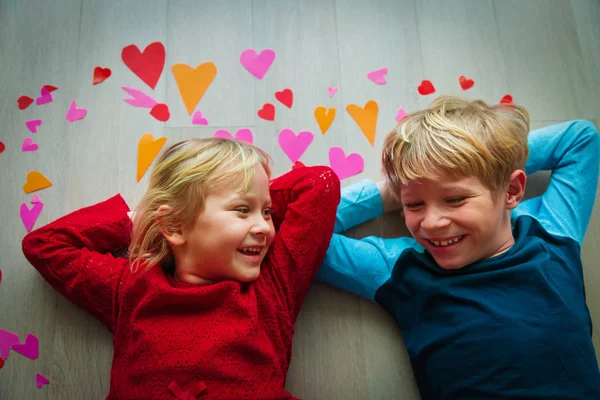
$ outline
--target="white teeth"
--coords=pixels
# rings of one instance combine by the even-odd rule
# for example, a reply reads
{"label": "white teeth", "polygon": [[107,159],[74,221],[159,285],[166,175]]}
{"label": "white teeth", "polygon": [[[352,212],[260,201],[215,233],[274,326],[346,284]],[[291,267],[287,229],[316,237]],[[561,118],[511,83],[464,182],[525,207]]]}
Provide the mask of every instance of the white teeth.
{"label": "white teeth", "polygon": [[241,248],[242,252],[243,251],[251,252],[258,253],[262,250],[259,248]]}
{"label": "white teeth", "polygon": [[464,236],[461,236],[454,239],[447,241],[436,241],[430,240],[430,242],[434,244],[436,246],[445,246],[458,242]]}

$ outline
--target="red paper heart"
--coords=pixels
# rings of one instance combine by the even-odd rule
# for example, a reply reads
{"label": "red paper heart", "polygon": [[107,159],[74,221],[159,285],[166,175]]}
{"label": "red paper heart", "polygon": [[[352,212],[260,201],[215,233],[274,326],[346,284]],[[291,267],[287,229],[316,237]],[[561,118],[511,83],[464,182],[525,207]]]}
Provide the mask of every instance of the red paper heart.
{"label": "red paper heart", "polygon": [[464,76],[460,76],[459,79],[459,83],[461,87],[463,90],[467,90],[473,87],[474,85],[474,80],[470,79],[468,79]]}
{"label": "red paper heart", "polygon": [[20,110],[23,110],[33,103],[34,99],[28,96],[24,95],[23,95],[18,98],[18,106]]}
{"label": "red paper heart", "polygon": [[513,97],[509,94],[505,94],[507,95],[503,96],[501,100],[500,99],[500,104],[513,104]]}
{"label": "red paper heart", "polygon": [[58,88],[54,86],[47,84],[48,85],[44,85],[43,88],[47,90],[47,91],[51,93],[52,92],[57,90]]}
{"label": "red paper heart", "polygon": [[93,77],[93,85],[95,85],[102,82],[111,76],[111,70],[108,68],[103,68],[98,66],[94,68]]}
{"label": "red paper heart", "polygon": [[[0,154],[4,152],[5,148],[6,148],[4,143],[0,141]],[[0,281],[1,279],[1,269],[0,271]]]}
{"label": "red paper heart", "polygon": [[293,102],[293,92],[289,89],[284,89],[283,91],[279,91],[275,93],[275,95],[276,99],[286,106],[291,109]]}
{"label": "red paper heart", "polygon": [[271,121],[273,121],[275,117],[275,110],[274,105],[269,103],[265,103],[262,108],[258,112],[258,116],[263,119]]}
{"label": "red paper heart", "polygon": [[123,48],[121,56],[124,63],[129,67],[132,72],[153,89],[155,88],[158,81],[163,70],[165,62],[165,49],[163,44],[159,42],[155,42],[148,45],[142,53],[137,46],[133,44]]}
{"label": "red paper heart", "polygon": [[151,115],[158,120],[162,122],[165,122],[169,120],[170,116],[170,114],[169,109],[167,105],[162,103],[158,103],[160,104],[157,104],[151,109],[150,114]]}
{"label": "red paper heart", "polygon": [[431,81],[427,80],[422,80],[421,84],[418,87],[418,92],[422,95],[427,95],[431,94],[435,92],[435,89]]}
{"label": "red paper heart", "polygon": [[1,357],[0,360],[0,370],[4,365],[4,361]]}

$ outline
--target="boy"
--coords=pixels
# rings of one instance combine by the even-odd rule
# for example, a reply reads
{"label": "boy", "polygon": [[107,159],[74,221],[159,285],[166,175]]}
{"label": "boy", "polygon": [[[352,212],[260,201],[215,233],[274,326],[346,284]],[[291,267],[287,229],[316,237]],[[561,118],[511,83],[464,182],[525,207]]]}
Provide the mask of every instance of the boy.
{"label": "boy", "polygon": [[[591,338],[591,321],[586,304],[580,250],[594,204],[599,168],[599,139],[597,129],[587,121],[573,121],[530,132],[528,111],[518,105],[487,105],[480,101],[468,101],[452,97],[440,97],[426,109],[405,117],[384,141],[382,159],[385,182],[376,183],[366,180],[343,189],[334,236],[317,279],[378,302],[395,319],[402,331],[422,399],[600,399],[600,374]],[[412,238],[385,239],[373,237],[355,240],[339,233],[401,206]],[[527,173],[552,169],[549,187],[543,196],[523,201]]]}

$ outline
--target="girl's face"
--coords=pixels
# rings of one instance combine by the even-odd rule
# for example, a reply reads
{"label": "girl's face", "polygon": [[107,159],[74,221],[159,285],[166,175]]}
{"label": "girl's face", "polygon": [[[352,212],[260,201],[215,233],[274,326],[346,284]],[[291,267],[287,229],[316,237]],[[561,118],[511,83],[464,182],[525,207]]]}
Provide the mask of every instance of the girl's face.
{"label": "girl's face", "polygon": [[238,193],[228,187],[215,188],[206,198],[205,206],[191,226],[183,230],[184,243],[176,248],[177,267],[176,276],[184,275],[200,278],[207,283],[225,280],[234,280],[242,282],[250,282],[258,278],[260,271],[260,266],[275,235],[271,214],[271,202],[268,176],[262,166],[257,165],[248,193]]}

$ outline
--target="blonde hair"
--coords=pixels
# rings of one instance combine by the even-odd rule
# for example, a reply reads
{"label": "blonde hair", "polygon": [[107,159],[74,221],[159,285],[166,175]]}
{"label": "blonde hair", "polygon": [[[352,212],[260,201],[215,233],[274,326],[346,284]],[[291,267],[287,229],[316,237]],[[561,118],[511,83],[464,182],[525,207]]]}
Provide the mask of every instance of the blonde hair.
{"label": "blonde hair", "polygon": [[498,192],[508,181],[511,173],[517,169],[524,169],[528,154],[527,136],[529,131],[529,115],[526,109],[519,105],[509,104],[488,105],[480,100],[471,101],[451,96],[441,96],[432,102],[426,109],[412,113],[400,121],[385,139],[382,152],[382,163],[384,175],[396,193],[400,186],[419,179],[436,179],[445,171],[457,176],[476,176],[493,192]]}
{"label": "blonde hair", "polygon": [[[173,253],[157,222],[157,217],[161,217],[161,227],[165,230],[179,230],[195,221],[198,214],[204,207],[206,197],[211,189],[227,185],[240,192],[247,191],[253,178],[256,166],[261,164],[270,178],[271,174],[270,164],[272,160],[268,154],[254,145],[239,140],[216,138],[192,138],[174,144],[163,151],[159,156],[149,178],[149,186],[136,208],[133,219],[133,230],[129,253],[132,271],[136,272],[140,265],[145,264],[144,272],[158,264],[173,262]],[[157,211],[161,205],[171,206],[169,211]]]}

